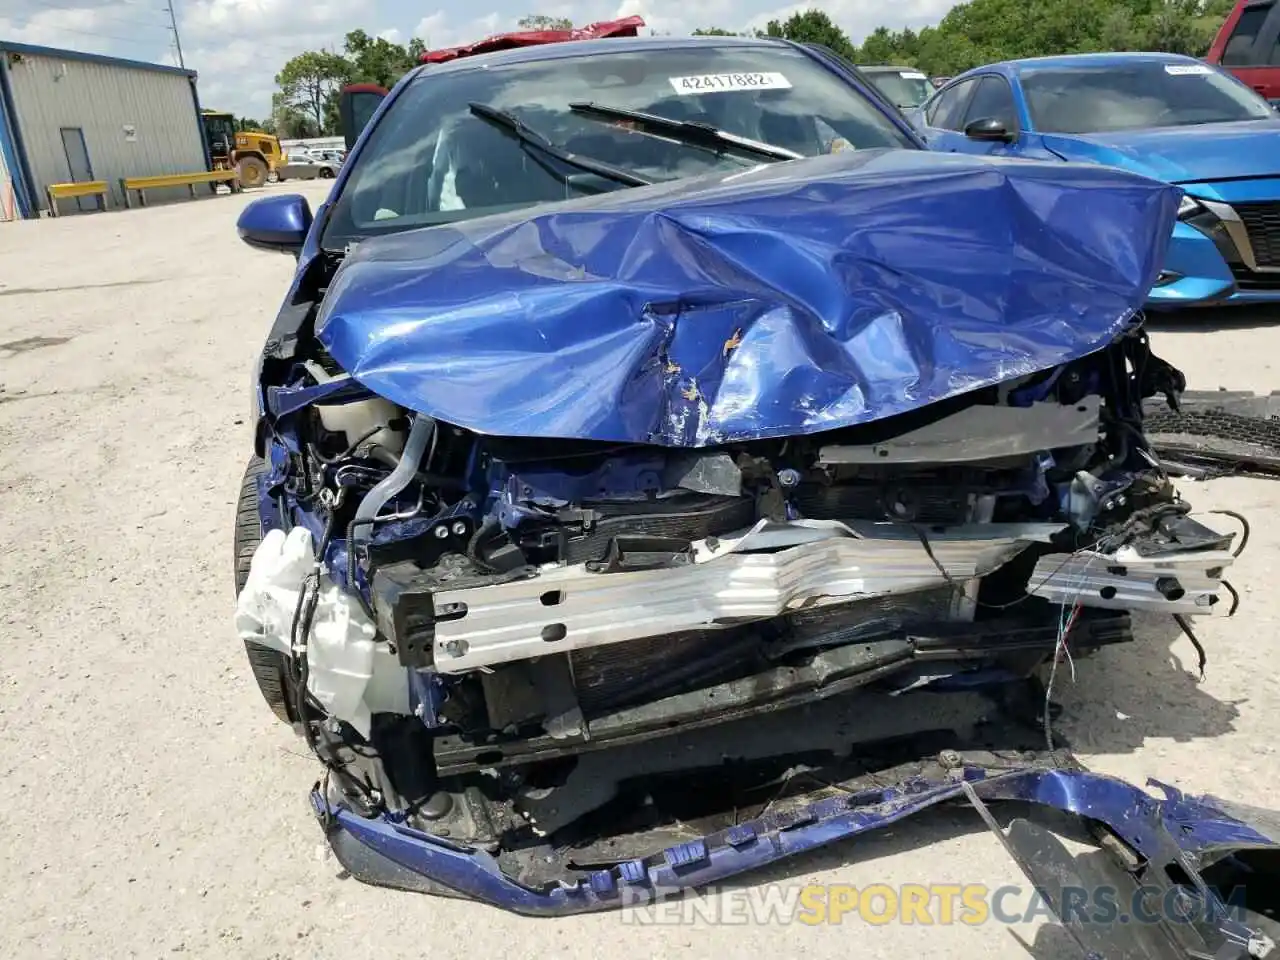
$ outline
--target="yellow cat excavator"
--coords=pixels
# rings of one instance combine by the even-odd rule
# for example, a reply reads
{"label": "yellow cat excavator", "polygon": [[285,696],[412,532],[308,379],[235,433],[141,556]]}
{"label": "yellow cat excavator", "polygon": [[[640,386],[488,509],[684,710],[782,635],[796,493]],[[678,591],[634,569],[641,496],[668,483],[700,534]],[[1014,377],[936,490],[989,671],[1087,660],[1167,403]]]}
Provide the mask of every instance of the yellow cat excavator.
{"label": "yellow cat excavator", "polygon": [[233,114],[210,110],[201,110],[201,117],[206,142],[214,169],[236,169],[243,187],[259,187],[266,183],[269,174],[283,162],[283,154],[278,138],[268,133],[256,131],[237,131]]}

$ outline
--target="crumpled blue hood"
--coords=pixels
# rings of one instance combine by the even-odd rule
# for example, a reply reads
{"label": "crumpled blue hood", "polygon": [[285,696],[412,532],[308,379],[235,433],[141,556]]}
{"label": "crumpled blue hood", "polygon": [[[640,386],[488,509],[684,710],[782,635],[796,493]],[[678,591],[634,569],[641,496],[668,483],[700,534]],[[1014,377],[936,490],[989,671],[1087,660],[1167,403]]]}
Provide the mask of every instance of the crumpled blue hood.
{"label": "crumpled blue hood", "polygon": [[315,327],[321,343],[357,381],[398,404],[480,433],[518,437],[569,438],[688,447],[815,432],[868,422],[1079,358],[1107,345],[1129,324],[1158,274],[1181,195],[1178,189],[1108,168],[974,158],[917,151],[862,151],[769,165],[737,174],[688,179],[362,241],[331,283]]}
{"label": "crumpled blue hood", "polygon": [[1101,163],[1172,183],[1187,183],[1209,180],[1277,176],[1276,156],[1280,149],[1280,118],[1230,123],[1219,123],[1072,135],[1044,134],[1041,139],[1047,148],[1068,160]]}

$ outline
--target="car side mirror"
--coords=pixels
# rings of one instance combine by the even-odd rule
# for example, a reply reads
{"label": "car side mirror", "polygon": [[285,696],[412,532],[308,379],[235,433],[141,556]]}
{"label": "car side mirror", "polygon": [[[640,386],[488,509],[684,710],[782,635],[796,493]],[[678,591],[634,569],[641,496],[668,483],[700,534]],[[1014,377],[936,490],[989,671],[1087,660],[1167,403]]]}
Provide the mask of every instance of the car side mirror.
{"label": "car side mirror", "polygon": [[1007,129],[1001,120],[993,118],[982,118],[973,121],[966,125],[963,132],[966,137],[975,141],[994,142],[1010,142],[1016,138]]}
{"label": "car side mirror", "polygon": [[339,115],[341,131],[348,151],[352,148],[389,91],[375,84],[351,84],[342,88],[339,98]]}
{"label": "car side mirror", "polygon": [[258,198],[244,208],[237,221],[237,232],[242,241],[255,249],[299,255],[313,221],[313,215],[307,199],[299,194]]}

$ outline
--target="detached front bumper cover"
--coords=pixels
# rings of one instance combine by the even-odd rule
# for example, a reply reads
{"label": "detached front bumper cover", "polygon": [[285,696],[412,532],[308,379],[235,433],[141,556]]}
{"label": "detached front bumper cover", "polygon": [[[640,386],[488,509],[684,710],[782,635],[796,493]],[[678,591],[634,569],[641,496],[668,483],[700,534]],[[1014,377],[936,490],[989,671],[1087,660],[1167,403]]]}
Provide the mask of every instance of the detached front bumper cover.
{"label": "detached front bumper cover", "polygon": [[[840,840],[885,827],[944,802],[966,799],[988,818],[986,806],[1001,801],[1018,801],[1061,811],[1108,829],[1133,852],[1135,867],[1116,873],[1149,887],[1162,885],[1184,899],[1187,920],[1106,926],[1062,918],[1087,955],[1134,956],[1125,937],[1157,937],[1158,951],[1141,956],[1263,957],[1274,948],[1269,938],[1246,925],[1200,874],[1199,865],[1217,863],[1241,850],[1280,854],[1280,817],[1267,811],[1252,811],[1208,796],[1194,797],[1152,780],[1162,799],[1124,781],[1084,770],[1060,754],[1009,769],[994,759],[984,767],[949,751],[941,759],[942,776],[909,778],[892,786],[833,797],[738,824],[726,830],[590,873],[585,879],[536,891],[505,876],[492,856],[418,831],[383,816],[367,820],[343,806],[332,807],[317,784],[311,802],[339,861],[355,878],[378,885],[476,900],[529,916],[569,915],[651,903],[684,890],[705,886]],[[1001,834],[1002,841],[1047,902],[1062,917],[1061,893],[1073,877],[1070,854],[1053,835],[1025,820],[1015,820]],[[1180,877],[1183,885],[1174,891],[1170,876]]]}

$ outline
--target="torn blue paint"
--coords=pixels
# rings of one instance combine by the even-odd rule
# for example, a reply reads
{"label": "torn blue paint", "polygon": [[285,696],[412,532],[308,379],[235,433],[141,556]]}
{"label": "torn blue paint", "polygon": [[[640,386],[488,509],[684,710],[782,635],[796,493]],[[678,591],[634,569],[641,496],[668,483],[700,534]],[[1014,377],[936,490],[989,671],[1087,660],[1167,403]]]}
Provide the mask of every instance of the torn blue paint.
{"label": "torn blue paint", "polygon": [[316,324],[318,339],[345,370],[374,392],[404,406],[483,434],[641,443],[683,447],[806,434],[873,421],[1077,359],[1103,348],[1131,325],[1159,271],[1180,198],[1179,189],[1109,168],[875,149],[758,167],[743,173],[694,178],[365,240],[350,254],[329,288]]}

